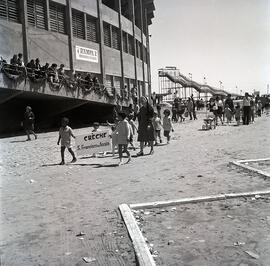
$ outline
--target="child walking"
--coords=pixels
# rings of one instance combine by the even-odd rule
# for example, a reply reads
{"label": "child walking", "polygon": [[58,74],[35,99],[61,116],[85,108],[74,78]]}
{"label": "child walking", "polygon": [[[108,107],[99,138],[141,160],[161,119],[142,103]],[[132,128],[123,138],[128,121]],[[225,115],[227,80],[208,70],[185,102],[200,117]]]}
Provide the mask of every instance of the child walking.
{"label": "child walking", "polygon": [[131,159],[131,156],[127,148],[130,137],[130,127],[128,122],[126,119],[126,115],[124,112],[120,112],[119,114],[118,112],[119,122],[116,129],[116,130],[118,133],[118,149],[120,162],[119,160],[119,166],[123,164],[122,156],[124,151],[128,156],[128,161],[125,163],[129,163]]}
{"label": "child walking", "polygon": [[230,109],[228,104],[227,103],[224,110],[225,118],[226,116],[227,126],[230,122],[231,124],[232,116],[232,110]]}
{"label": "child walking", "polygon": [[237,123],[237,126],[241,125],[240,124],[240,118],[241,114],[240,105],[238,102],[237,105],[235,109],[235,119]]}
{"label": "child walking", "polygon": [[60,165],[64,165],[65,163],[64,155],[66,147],[68,150],[73,158],[71,162],[72,163],[76,162],[77,160],[71,146],[71,135],[74,139],[75,137],[72,130],[68,125],[69,123],[69,119],[65,117],[66,118],[62,118],[61,125],[59,132],[59,136],[58,140],[57,145],[59,145],[61,139],[61,161]]}
{"label": "child walking", "polygon": [[135,151],[136,149],[133,142],[133,139],[135,135],[135,132],[138,130],[133,119],[134,115],[133,117],[133,114],[131,114],[128,116],[128,120],[130,129],[130,137],[129,142],[133,150]]}
{"label": "child walking", "polygon": [[164,131],[164,135],[167,139],[167,144],[171,143],[170,142],[170,134],[171,130],[173,133],[174,131],[170,115],[170,111],[169,109],[165,109],[164,111],[163,126]]}
{"label": "child walking", "polygon": [[161,120],[157,113],[155,111],[154,114],[153,121],[153,125],[155,132],[155,145],[158,145],[158,141],[157,143],[158,137],[161,144],[162,143],[161,134],[162,125]]}

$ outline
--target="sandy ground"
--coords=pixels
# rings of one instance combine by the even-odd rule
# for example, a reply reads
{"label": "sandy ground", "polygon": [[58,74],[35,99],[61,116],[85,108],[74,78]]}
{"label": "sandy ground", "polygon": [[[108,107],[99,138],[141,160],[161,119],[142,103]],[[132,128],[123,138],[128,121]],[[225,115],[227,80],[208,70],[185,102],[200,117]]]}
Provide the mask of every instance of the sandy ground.
{"label": "sandy ground", "polygon": [[158,255],[155,258],[157,265],[195,265],[207,266],[226,265],[266,265],[270,265],[270,218],[269,214],[270,208],[270,200],[269,195],[258,199],[254,198],[244,198],[222,201],[203,203],[190,204],[162,209],[152,209],[145,211],[143,215],[138,219],[143,227],[144,235],[149,243],[150,250]]}
{"label": "sandy ground", "polygon": [[[59,147],[56,145],[58,132],[39,134],[38,139],[30,142],[25,142],[25,136],[0,139],[1,211],[1,265],[15,266],[50,265],[85,265],[81,257],[89,257],[97,259],[90,265],[135,265],[134,251],[116,207],[123,203],[137,203],[160,200],[177,199],[188,196],[198,196],[228,192],[252,191],[269,188],[270,182],[257,175],[248,173],[228,164],[232,160],[248,159],[270,157],[269,142],[270,117],[263,116],[250,126],[220,126],[214,131],[201,131],[203,114],[197,121],[190,121],[176,125],[171,144],[157,147],[153,156],[133,158],[130,164],[116,167],[118,160],[110,157],[104,158],[89,158],[79,159],[75,165],[58,166],[60,159]],[[86,128],[74,131],[76,135],[90,131]],[[80,232],[86,233],[81,237],[75,237]],[[66,153],[67,161],[72,158]]]}

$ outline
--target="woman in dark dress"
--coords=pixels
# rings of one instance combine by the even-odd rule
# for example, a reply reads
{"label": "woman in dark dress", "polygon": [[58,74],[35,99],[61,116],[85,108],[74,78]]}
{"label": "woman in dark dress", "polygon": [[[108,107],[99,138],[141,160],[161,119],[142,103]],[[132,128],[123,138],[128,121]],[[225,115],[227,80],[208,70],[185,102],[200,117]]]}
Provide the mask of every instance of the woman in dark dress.
{"label": "woman in dark dress", "polygon": [[152,107],[149,103],[146,97],[141,97],[140,99],[141,107],[138,114],[138,124],[139,122],[138,129],[138,140],[140,143],[140,152],[136,155],[139,156],[145,155],[144,154],[143,150],[144,146],[145,141],[146,142],[150,143],[151,148],[150,153],[150,154],[154,154],[153,145],[155,139],[154,134],[154,128],[152,123],[152,119],[154,114],[154,111]]}
{"label": "woman in dark dress", "polygon": [[35,117],[30,106],[27,106],[26,109],[26,113],[25,111],[23,125],[27,135],[27,141],[31,141],[30,134],[33,134],[36,140],[37,138],[37,136],[34,131],[34,123]]}

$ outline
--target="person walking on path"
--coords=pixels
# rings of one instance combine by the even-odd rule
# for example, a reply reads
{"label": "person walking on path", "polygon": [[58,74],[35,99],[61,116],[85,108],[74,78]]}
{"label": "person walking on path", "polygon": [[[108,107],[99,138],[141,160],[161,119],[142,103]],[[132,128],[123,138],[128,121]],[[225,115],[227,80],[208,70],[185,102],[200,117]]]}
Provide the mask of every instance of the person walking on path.
{"label": "person walking on path", "polygon": [[162,125],[161,120],[157,113],[156,112],[154,113],[153,124],[155,132],[155,146],[158,145],[158,139],[159,137],[159,142],[162,143],[161,133]]}
{"label": "person walking on path", "polygon": [[250,119],[250,108],[251,110],[250,103],[250,98],[248,93],[246,92],[244,97],[243,100],[243,124],[245,125],[249,125]]}
{"label": "person walking on path", "polygon": [[24,116],[23,126],[25,131],[27,135],[27,141],[31,141],[30,134],[33,134],[35,138],[36,139],[37,139],[37,135],[34,131],[34,127],[35,117],[34,113],[32,112],[32,108],[29,106],[27,106],[25,111]]}
{"label": "person walking on path", "polygon": [[223,116],[223,103],[221,99],[217,96],[216,99],[216,104],[217,108],[216,113],[216,124],[217,126],[218,118],[220,118],[221,123],[223,126],[222,114]]}
{"label": "person walking on path", "polygon": [[187,111],[190,117],[190,120],[194,119],[192,118],[193,110],[193,103],[191,99],[192,98],[188,98],[187,105]]}
{"label": "person walking on path", "polygon": [[172,123],[172,120],[170,116],[170,111],[169,109],[165,109],[164,111],[163,126],[164,131],[164,135],[167,139],[167,144],[171,143],[170,142],[170,134],[171,130],[173,133],[174,131]]}
{"label": "person walking on path", "polygon": [[119,121],[117,125],[116,130],[118,134],[118,150],[120,162],[119,160],[119,166],[123,164],[123,152],[124,152],[128,155],[128,159],[126,163],[129,163],[131,159],[131,156],[127,148],[128,148],[128,144],[130,139],[130,135],[131,135],[129,122],[126,119],[126,115],[124,112],[120,112],[119,114],[118,112],[119,120]]}
{"label": "person walking on path", "polygon": [[146,142],[150,143],[151,148],[150,150],[150,154],[154,154],[153,144],[155,140],[154,132],[154,128],[152,123],[152,119],[154,115],[154,111],[152,107],[149,103],[146,97],[142,96],[140,100],[141,107],[138,114],[138,123],[139,121],[138,130],[138,140],[140,143],[140,152],[136,154],[138,155],[136,156],[143,156],[144,154],[143,150],[144,146],[145,141]]}
{"label": "person walking on path", "polygon": [[71,163],[73,163],[77,161],[76,157],[72,149],[71,142],[71,137],[75,138],[75,137],[72,130],[68,125],[69,123],[69,119],[67,118],[63,118],[61,122],[61,126],[59,132],[59,137],[57,143],[57,145],[59,145],[61,139],[61,160],[60,165],[64,165],[65,164],[65,160],[64,155],[66,147],[72,156],[73,157]]}
{"label": "person walking on path", "polygon": [[193,93],[191,96],[191,98],[193,105],[193,119],[196,120],[197,120],[196,113],[196,105],[195,101],[193,97]]}

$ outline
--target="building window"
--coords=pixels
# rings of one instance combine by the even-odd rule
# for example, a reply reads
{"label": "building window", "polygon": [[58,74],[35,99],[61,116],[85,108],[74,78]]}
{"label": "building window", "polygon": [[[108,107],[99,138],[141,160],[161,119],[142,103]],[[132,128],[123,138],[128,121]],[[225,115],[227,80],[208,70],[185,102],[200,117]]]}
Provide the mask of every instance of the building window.
{"label": "building window", "polygon": [[66,20],[65,6],[58,4],[50,2],[50,8],[49,12],[50,16],[50,29],[53,31],[58,32],[64,34],[66,34],[66,28],[65,24]]}
{"label": "building window", "polygon": [[77,38],[84,39],[85,39],[84,22],[84,17],[83,13],[75,10],[72,10],[72,22],[73,36]]}
{"label": "building window", "polygon": [[134,37],[130,35],[128,35],[128,53],[132,55],[136,54],[135,53],[134,44]]}
{"label": "building window", "polygon": [[27,0],[27,12],[28,24],[34,27],[41,29],[46,29],[46,5],[45,7],[46,2],[42,0]]}
{"label": "building window", "polygon": [[98,42],[97,31],[97,19],[88,15],[87,14],[86,23],[86,36],[87,34],[86,38],[88,41],[97,42]]}
{"label": "building window", "polygon": [[123,39],[123,51],[126,53],[128,53],[128,34],[127,33],[123,31],[122,33]]}
{"label": "building window", "polygon": [[113,76],[109,75],[106,75],[106,87],[111,88],[112,88],[113,84],[113,81],[112,83],[113,79]]}
{"label": "building window", "polygon": [[102,3],[108,7],[114,10],[117,10],[116,6],[115,1],[109,0],[102,0]]}
{"label": "building window", "polygon": [[121,95],[121,77],[114,76],[114,88],[115,88],[117,93],[120,95]]}
{"label": "building window", "polygon": [[112,48],[119,50],[120,50],[120,34],[119,29],[113,26],[112,27]]}
{"label": "building window", "polygon": [[103,24],[104,30],[103,28],[104,34],[104,44],[107,46],[111,47],[111,39],[110,28],[110,24],[104,22]]}
{"label": "building window", "polygon": [[147,63],[147,49],[144,45],[143,48],[143,61]]}
{"label": "building window", "polygon": [[0,18],[3,18],[8,20],[14,22],[20,23],[19,6],[19,1],[17,0],[0,0]]}
{"label": "building window", "polygon": [[136,51],[137,51],[136,55],[138,59],[142,59],[142,47],[141,43],[137,40],[136,41]]}

